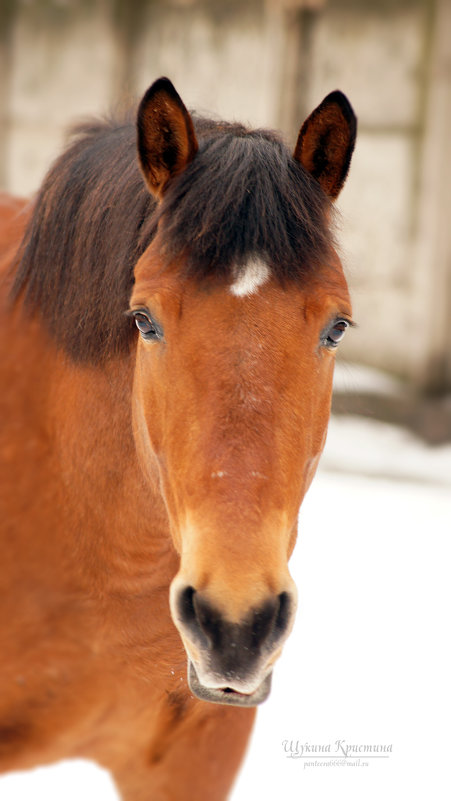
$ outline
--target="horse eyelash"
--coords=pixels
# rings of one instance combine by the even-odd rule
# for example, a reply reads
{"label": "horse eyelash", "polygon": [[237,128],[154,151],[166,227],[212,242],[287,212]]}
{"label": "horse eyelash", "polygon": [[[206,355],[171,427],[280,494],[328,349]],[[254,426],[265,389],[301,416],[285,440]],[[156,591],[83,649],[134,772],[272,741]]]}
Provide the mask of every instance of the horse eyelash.
{"label": "horse eyelash", "polygon": [[358,323],[357,323],[347,315],[345,314],[339,314],[336,319],[345,321],[349,327],[354,328],[359,328]]}
{"label": "horse eyelash", "polygon": [[141,313],[146,315],[147,316],[151,317],[149,310],[143,307],[136,307],[138,308],[128,309],[124,311],[124,315],[129,318],[134,318],[134,317],[137,313]]}

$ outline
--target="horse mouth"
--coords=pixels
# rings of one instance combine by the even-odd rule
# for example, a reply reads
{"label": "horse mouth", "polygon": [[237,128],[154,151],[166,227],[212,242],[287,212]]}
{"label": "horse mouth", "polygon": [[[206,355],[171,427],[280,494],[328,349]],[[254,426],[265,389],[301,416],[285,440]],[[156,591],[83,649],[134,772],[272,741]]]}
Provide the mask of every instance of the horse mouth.
{"label": "horse mouth", "polygon": [[199,699],[213,703],[231,705],[242,707],[253,707],[258,705],[266,700],[270,692],[271,686],[272,675],[270,672],[255,691],[248,694],[239,692],[229,687],[219,688],[212,688],[204,686],[199,680],[196,670],[190,659],[188,662],[188,681],[191,692]]}

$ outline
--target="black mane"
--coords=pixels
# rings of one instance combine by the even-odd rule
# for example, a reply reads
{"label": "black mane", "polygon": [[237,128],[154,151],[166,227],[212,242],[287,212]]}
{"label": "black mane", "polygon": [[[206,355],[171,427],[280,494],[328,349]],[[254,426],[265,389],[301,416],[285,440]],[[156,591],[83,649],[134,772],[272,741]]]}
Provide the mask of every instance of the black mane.
{"label": "black mane", "polygon": [[280,282],[305,278],[307,272],[328,260],[332,238],[327,224],[329,201],[317,182],[296,162],[276,133],[259,130],[248,130],[242,126],[194,118],[200,151],[184,173],[173,181],[157,209],[145,186],[136,157],[136,132],[133,120],[95,122],[75,130],[75,139],[50,170],[41,188],[22,244],[12,297],[24,294],[25,303],[40,312],[56,341],[77,361],[97,363],[126,351],[134,334],[134,324],[124,315],[132,289],[134,265],[154,237],[158,221],[167,259],[180,259],[186,274],[200,280],[212,275],[232,278],[250,255],[263,256]]}

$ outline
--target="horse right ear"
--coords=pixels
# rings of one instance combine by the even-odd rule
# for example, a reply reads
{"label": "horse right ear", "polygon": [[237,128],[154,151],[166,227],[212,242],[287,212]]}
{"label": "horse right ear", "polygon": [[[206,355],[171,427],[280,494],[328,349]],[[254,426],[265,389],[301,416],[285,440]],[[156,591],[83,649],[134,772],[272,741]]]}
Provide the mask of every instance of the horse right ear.
{"label": "horse right ear", "polygon": [[334,200],[340,192],[346,179],[356,139],[357,121],[351,105],[344,94],[339,91],[334,91],[328,95],[306,120],[301,128],[294,153],[294,157],[320,184],[328,196]]}
{"label": "horse right ear", "polygon": [[162,196],[169,181],[182,172],[195,156],[198,146],[191,117],[170,80],[163,77],[154,82],[145,94],[139,106],[137,118],[138,152],[141,168],[149,190],[158,198]]}

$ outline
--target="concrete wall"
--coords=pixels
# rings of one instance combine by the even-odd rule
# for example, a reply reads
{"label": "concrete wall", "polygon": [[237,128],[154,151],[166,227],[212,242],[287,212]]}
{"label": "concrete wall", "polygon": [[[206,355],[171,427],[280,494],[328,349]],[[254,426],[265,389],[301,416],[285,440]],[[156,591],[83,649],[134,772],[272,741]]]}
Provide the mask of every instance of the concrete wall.
{"label": "concrete wall", "polygon": [[220,116],[283,129],[293,141],[304,117],[331,89],[340,88],[348,95],[359,117],[359,138],[349,182],[340,198],[342,251],[353,295],[358,331],[351,332],[344,349],[345,357],[384,367],[411,380],[419,388],[440,389],[451,386],[451,358],[447,335],[451,317],[450,189],[451,57],[447,34],[451,29],[451,2],[445,0],[228,0],[91,0],[0,0],[0,183],[18,194],[35,191],[49,163],[62,146],[64,128],[74,119],[104,111],[127,97],[139,96],[156,76],[166,74],[171,77],[188,106]]}

